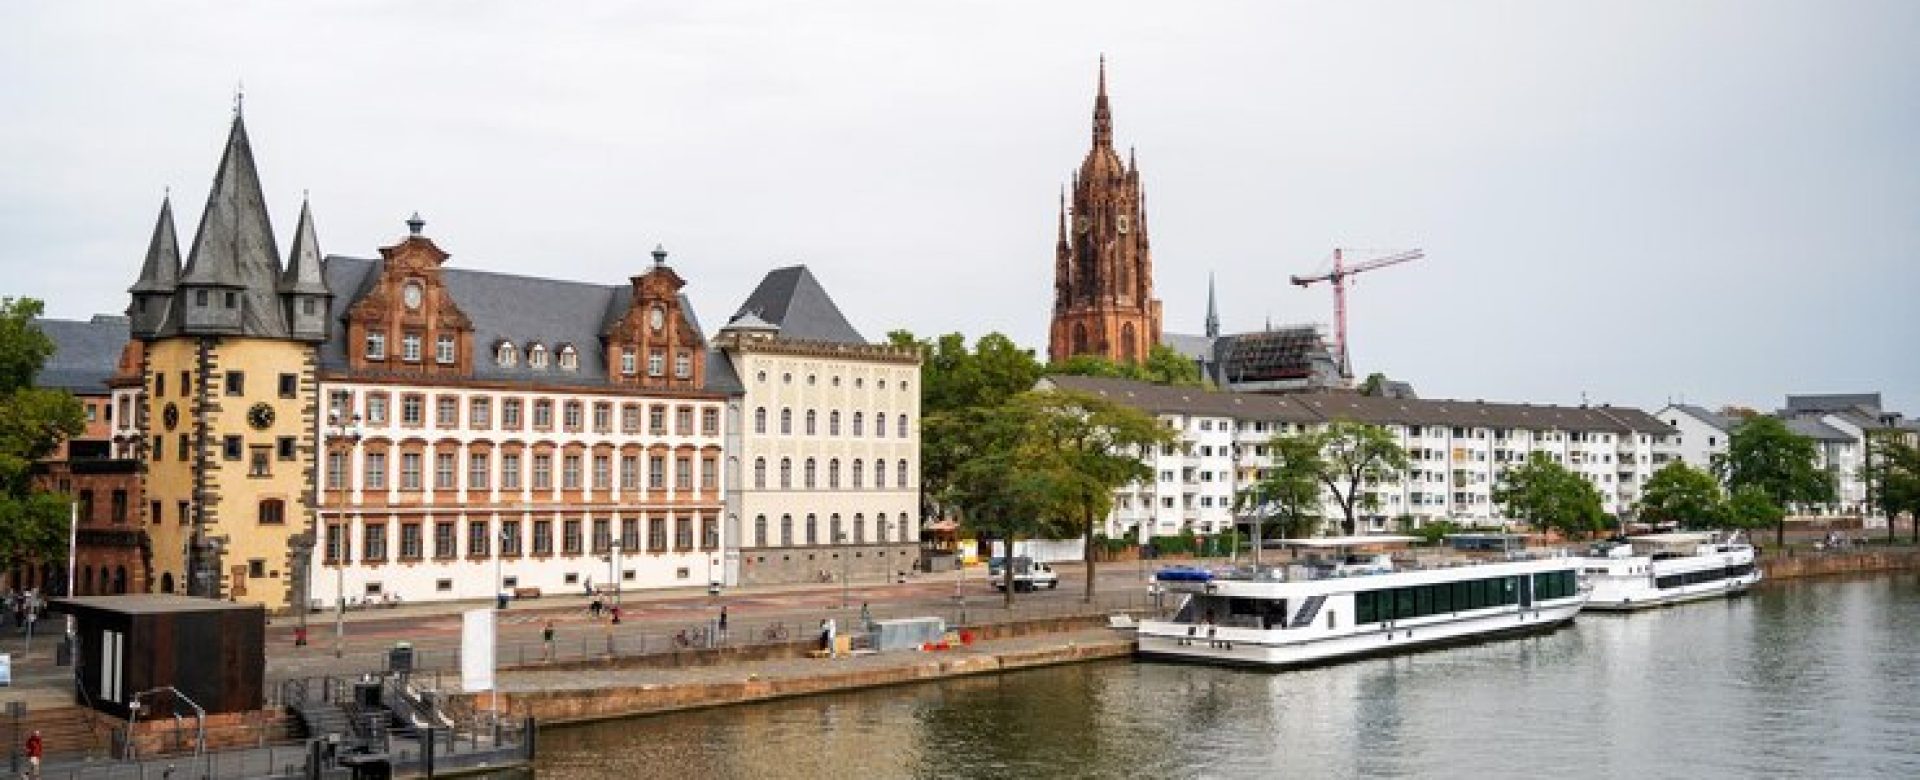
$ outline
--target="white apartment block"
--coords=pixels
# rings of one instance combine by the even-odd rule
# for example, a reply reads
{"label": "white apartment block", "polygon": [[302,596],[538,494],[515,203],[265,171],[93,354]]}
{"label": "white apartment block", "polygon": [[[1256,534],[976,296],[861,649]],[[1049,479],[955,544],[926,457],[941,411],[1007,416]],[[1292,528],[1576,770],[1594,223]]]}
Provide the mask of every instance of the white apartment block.
{"label": "white apartment block", "polygon": [[[1585,477],[1600,491],[1605,512],[1630,518],[1644,482],[1656,469],[1679,456],[1673,429],[1639,410],[1616,407],[1564,407],[1460,401],[1377,398],[1348,393],[1277,395],[1217,392],[1102,378],[1056,376],[1043,379],[1040,386],[1091,392],[1154,414],[1180,434],[1180,443],[1148,456],[1154,479],[1118,490],[1106,533],[1140,539],[1190,530],[1201,535],[1227,530],[1234,523],[1233,496],[1256,483],[1270,463],[1266,450],[1274,435],[1317,429],[1336,419],[1383,425],[1409,453],[1409,467],[1399,478],[1362,488],[1374,495],[1378,508],[1361,513],[1363,532],[1388,532],[1402,516],[1418,525],[1439,520],[1470,524],[1500,524],[1509,520],[1491,498],[1501,472],[1539,451]],[[1332,523],[1343,516],[1329,493],[1321,514]]]}

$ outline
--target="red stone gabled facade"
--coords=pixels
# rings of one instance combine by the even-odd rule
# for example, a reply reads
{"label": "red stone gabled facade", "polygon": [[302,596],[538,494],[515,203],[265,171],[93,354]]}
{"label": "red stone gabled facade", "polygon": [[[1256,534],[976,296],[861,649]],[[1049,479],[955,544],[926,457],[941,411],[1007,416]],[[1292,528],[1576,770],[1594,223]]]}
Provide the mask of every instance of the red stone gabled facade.
{"label": "red stone gabled facade", "polygon": [[1092,147],[1073,179],[1071,209],[1062,202],[1056,253],[1055,300],[1050,331],[1049,358],[1056,363],[1078,355],[1095,355],[1119,362],[1141,362],[1161,338],[1161,302],[1153,296],[1152,266],[1139,170],[1130,159],[1123,163],[1114,147],[1103,59],[1093,118]]}
{"label": "red stone gabled facade", "polygon": [[[347,315],[347,345],[367,345],[370,333],[384,337],[384,349],[377,354],[366,348],[348,350],[348,360],[355,372],[388,371],[419,375],[457,377],[472,374],[473,364],[472,322],[447,293],[439,271],[450,255],[422,234],[417,216],[409,223],[410,235],[399,244],[379,249],[385,261],[380,274],[367,294],[351,306]],[[443,351],[445,342],[451,342],[451,360]]]}
{"label": "red stone gabled facade", "polygon": [[684,310],[680,296],[685,280],[665,264],[665,251],[656,248],[654,266],[644,273],[631,278],[631,300],[629,308],[604,335],[609,381],[614,384],[655,389],[696,390],[704,386],[706,350],[703,340]]}

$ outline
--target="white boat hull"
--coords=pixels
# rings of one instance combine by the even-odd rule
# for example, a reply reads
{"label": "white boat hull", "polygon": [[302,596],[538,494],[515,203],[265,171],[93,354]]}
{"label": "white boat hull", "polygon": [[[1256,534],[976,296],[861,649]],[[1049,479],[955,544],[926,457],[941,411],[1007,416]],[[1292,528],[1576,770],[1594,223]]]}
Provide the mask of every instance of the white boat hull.
{"label": "white boat hull", "polygon": [[1613,612],[1628,612],[1719,598],[1726,598],[1743,594],[1762,578],[1757,569],[1749,575],[1712,582],[1681,586],[1664,590],[1648,586],[1631,590],[1621,589],[1603,593],[1597,588],[1595,596],[1586,606],[1590,610]]}
{"label": "white boat hull", "polygon": [[[1436,647],[1553,630],[1571,621],[1585,604],[1585,595],[1524,609],[1514,606],[1483,609],[1459,617],[1437,616],[1393,623],[1368,624],[1354,631],[1306,639],[1289,639],[1286,630],[1256,631],[1170,623],[1143,622],[1137,633],[1137,653],[1141,657],[1275,668],[1309,666],[1369,656],[1416,651]],[[1187,636],[1187,628],[1195,628],[1193,636]]]}

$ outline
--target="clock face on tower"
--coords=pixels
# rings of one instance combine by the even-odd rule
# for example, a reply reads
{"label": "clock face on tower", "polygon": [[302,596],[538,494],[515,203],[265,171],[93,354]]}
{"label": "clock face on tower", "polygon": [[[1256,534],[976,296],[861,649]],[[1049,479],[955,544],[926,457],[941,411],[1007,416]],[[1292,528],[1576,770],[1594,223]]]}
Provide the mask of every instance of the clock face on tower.
{"label": "clock face on tower", "polygon": [[172,403],[168,403],[164,408],[162,412],[162,420],[166,429],[170,431],[175,429],[179,422],[179,410],[176,404]]}
{"label": "clock face on tower", "polygon": [[408,310],[417,310],[421,306],[423,295],[423,290],[419,282],[407,282],[403,288],[403,302]]}
{"label": "clock face on tower", "polygon": [[274,423],[275,413],[272,407],[265,403],[257,403],[247,411],[247,422],[256,429],[267,429]]}

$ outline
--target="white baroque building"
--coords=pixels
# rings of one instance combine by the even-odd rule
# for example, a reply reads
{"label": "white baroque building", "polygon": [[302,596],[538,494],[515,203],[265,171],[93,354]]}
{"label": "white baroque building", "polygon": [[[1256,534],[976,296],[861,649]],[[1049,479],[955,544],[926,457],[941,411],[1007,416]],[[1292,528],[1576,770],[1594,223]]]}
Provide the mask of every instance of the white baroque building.
{"label": "white baroque building", "polygon": [[[1147,456],[1155,478],[1119,490],[1105,533],[1141,540],[1188,530],[1201,535],[1225,531],[1234,523],[1233,496],[1256,483],[1270,462],[1266,449],[1274,435],[1312,430],[1337,419],[1383,425],[1410,454],[1410,466],[1399,478],[1371,486],[1379,507],[1363,515],[1362,531],[1387,532],[1404,516],[1416,525],[1439,520],[1470,524],[1496,524],[1508,520],[1491,498],[1501,472],[1540,451],[1585,477],[1599,490],[1607,513],[1630,518],[1644,482],[1661,466],[1678,457],[1678,437],[1672,427],[1637,409],[1603,406],[1571,407],[1467,401],[1379,398],[1343,392],[1272,395],[1212,391],[1109,378],[1049,376],[1038,385],[1092,393],[1153,414],[1180,434],[1180,442]],[[1342,516],[1330,494],[1321,514],[1331,522]]]}

